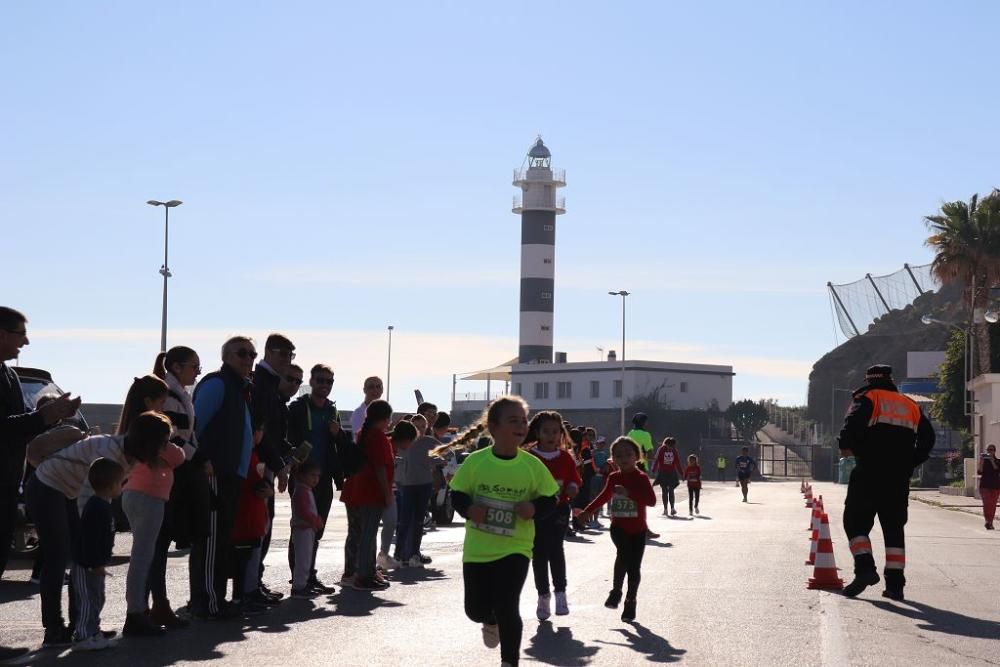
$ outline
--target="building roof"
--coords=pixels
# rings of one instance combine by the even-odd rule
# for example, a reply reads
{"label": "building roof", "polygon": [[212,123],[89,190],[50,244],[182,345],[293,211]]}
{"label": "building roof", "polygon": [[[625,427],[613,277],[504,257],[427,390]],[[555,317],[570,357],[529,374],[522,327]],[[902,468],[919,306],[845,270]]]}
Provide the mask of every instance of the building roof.
{"label": "building roof", "polygon": [[[653,361],[645,360],[626,360],[624,365],[626,371],[643,371],[714,375],[735,375],[731,366],[689,363]],[[613,361],[575,362],[544,364],[514,364],[511,370],[512,375],[540,374],[544,373],[599,372],[620,371],[622,367],[622,361]]]}

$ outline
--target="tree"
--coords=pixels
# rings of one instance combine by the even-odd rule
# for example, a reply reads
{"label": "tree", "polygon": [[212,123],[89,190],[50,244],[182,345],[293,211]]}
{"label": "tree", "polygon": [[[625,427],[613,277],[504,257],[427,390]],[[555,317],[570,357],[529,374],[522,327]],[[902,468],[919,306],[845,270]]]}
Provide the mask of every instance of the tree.
{"label": "tree", "polygon": [[727,418],[733,424],[741,438],[749,442],[756,440],[756,433],[768,423],[769,417],[767,406],[764,401],[756,402],[748,399],[730,404],[725,413]]}
{"label": "tree", "polygon": [[[946,356],[939,369],[937,377],[939,390],[930,411],[933,418],[955,430],[968,434],[970,424],[965,405],[965,337],[962,331],[954,330],[946,348]],[[991,368],[1000,368],[1000,325],[988,325],[989,346],[991,351]]]}
{"label": "tree", "polygon": [[975,342],[974,347],[972,374],[976,375],[991,371],[990,342],[986,324],[975,312],[986,309],[990,296],[990,288],[1000,282],[1000,190],[995,189],[980,201],[978,195],[973,195],[968,203],[961,201],[947,202],[942,205],[939,213],[925,217],[925,222],[931,234],[924,243],[936,252],[931,267],[934,276],[943,284],[957,283],[962,287],[964,300],[968,307],[967,329]]}

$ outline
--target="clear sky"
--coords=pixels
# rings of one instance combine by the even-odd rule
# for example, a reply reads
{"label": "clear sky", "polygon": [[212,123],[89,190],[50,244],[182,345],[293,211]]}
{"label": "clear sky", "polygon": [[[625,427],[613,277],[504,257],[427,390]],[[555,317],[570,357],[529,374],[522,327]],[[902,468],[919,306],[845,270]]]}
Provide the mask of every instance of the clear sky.
{"label": "clear sky", "polygon": [[194,345],[208,368],[218,364],[218,346],[231,333],[287,332],[299,345],[300,362],[330,362],[338,372],[334,396],[344,408],[359,402],[362,377],[386,371],[386,325],[394,324],[392,394],[399,409],[412,409],[412,388],[442,405],[449,402],[452,375],[501,363],[516,355],[520,228],[511,208],[511,173],[540,133],[567,174],[567,209],[557,226],[555,343],[572,360],[597,360],[597,347],[618,348],[621,304],[607,290],[629,289],[629,358],[732,364],[736,396],[804,403],[810,365],[836,343],[826,285],[929,261],[922,218],[940,204],[997,186],[996,35],[1000,6],[993,2],[753,2],[678,3],[510,2],[357,3],[307,2],[82,2],[4,3],[0,9],[0,217],[5,238],[0,301],[27,312],[32,342],[21,363],[51,368],[63,386],[92,402],[120,402],[132,377],[148,371],[159,344],[163,216],[146,199],[183,199],[171,219],[170,344]]}

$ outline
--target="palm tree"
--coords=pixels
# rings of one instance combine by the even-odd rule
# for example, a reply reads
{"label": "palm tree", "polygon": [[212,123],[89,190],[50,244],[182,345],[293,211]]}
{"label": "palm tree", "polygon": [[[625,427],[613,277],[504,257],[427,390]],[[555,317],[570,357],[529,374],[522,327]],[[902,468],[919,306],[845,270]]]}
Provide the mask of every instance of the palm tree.
{"label": "palm tree", "polygon": [[1000,283],[1000,190],[996,189],[981,200],[974,194],[967,203],[962,201],[947,202],[942,205],[939,214],[926,216],[925,221],[931,234],[924,243],[936,252],[931,267],[933,275],[943,284],[957,283],[963,287],[964,300],[969,310],[968,329],[976,342],[973,358],[973,371],[976,375],[990,371],[990,347],[988,333],[982,315],[990,300],[990,289]]}

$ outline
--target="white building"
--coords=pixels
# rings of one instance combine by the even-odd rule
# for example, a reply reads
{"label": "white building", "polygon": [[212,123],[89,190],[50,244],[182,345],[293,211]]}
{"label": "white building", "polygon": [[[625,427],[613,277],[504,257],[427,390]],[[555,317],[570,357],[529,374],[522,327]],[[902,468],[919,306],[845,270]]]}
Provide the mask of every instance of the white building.
{"label": "white building", "polygon": [[586,410],[620,409],[623,395],[627,399],[646,394],[660,387],[661,401],[670,408],[679,410],[704,409],[716,404],[720,410],[725,410],[732,401],[732,379],[734,374],[731,366],[633,360],[625,361],[623,386],[622,362],[616,361],[581,362],[545,364],[517,364],[511,368],[511,392],[526,399],[533,409]]}

